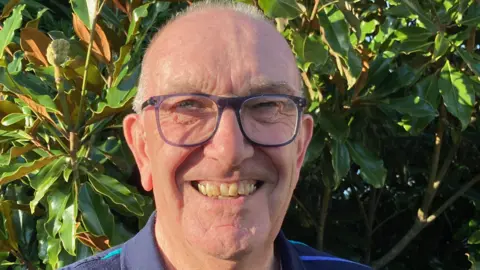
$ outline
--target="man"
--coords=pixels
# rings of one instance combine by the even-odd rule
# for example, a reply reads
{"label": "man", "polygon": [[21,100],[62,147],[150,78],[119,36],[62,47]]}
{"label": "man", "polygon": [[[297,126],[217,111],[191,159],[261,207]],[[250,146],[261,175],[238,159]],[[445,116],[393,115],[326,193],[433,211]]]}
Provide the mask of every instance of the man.
{"label": "man", "polygon": [[139,90],[134,107],[137,113],[127,116],[124,121],[125,136],[137,162],[143,187],[147,190],[153,190],[157,210],[143,230],[124,244],[72,265],[69,269],[319,269],[369,269],[365,266],[318,252],[305,245],[288,241],[280,231],[281,226],[297,182],[306,150],[312,136],[313,122],[311,115],[302,114],[307,102],[302,97],[301,82],[295,59],[287,43],[269,22],[255,8],[242,4],[205,2],[194,5],[167,24],[153,39],[144,58]]}

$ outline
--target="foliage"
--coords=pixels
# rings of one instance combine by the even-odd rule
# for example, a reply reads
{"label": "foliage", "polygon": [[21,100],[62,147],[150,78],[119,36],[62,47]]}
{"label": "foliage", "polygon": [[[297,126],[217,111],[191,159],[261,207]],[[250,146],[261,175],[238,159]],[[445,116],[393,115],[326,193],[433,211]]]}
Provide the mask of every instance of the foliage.
{"label": "foliage", "polygon": [[[310,102],[309,112],[315,117],[315,133],[284,228],[288,236],[341,256],[388,269],[466,269],[480,260],[478,214],[476,210],[480,198],[473,187],[480,179],[479,123],[480,63],[477,29],[480,22],[480,3],[472,0],[400,0],[376,1],[244,0],[261,8],[291,45],[304,81],[306,94]],[[36,0],[0,0],[2,7],[0,36],[0,122],[0,267],[54,269],[124,241],[141,228],[153,209],[151,197],[136,187],[134,162],[122,136],[121,119],[129,112],[136,87],[143,50],[150,37],[170,16],[189,4],[133,0],[73,0],[65,4]]]}

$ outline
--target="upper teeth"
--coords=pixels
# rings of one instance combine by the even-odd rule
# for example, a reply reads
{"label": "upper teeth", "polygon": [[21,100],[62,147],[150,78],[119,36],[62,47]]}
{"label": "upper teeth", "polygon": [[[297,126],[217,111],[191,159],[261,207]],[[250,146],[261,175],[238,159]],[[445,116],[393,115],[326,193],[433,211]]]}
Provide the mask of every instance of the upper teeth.
{"label": "upper teeth", "polygon": [[256,189],[255,183],[250,181],[241,181],[237,183],[226,184],[228,183],[221,183],[220,185],[212,183],[198,183],[198,190],[203,194],[210,197],[220,197],[218,198],[227,197],[236,197],[240,195],[248,195],[254,192]]}

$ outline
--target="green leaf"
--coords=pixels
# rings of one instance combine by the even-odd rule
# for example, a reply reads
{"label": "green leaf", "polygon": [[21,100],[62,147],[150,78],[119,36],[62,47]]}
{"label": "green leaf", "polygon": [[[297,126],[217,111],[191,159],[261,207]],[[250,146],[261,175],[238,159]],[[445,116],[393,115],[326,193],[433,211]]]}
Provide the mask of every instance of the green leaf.
{"label": "green leaf", "polygon": [[66,206],[68,200],[70,196],[71,189],[61,188],[56,189],[47,196],[48,210],[48,219],[45,223],[44,227],[46,231],[50,237],[55,237],[61,227],[61,218]]}
{"label": "green leaf", "polygon": [[436,37],[435,40],[434,52],[433,56],[433,60],[436,61],[439,59],[448,51],[449,47],[449,42],[447,38],[445,38],[445,34],[443,31],[439,31],[441,32],[438,32]]}
{"label": "green leaf", "polygon": [[480,244],[480,230],[478,230],[474,232],[468,239],[468,243],[469,245],[473,245]]}
{"label": "green leaf", "polygon": [[402,42],[407,41],[421,41],[425,42],[428,39],[434,35],[431,32],[424,28],[416,26],[406,26],[408,27],[403,27],[396,30],[395,32],[396,38],[397,40]]}
{"label": "green leaf", "polygon": [[24,119],[28,116],[22,113],[12,113],[10,114],[9,114],[2,119],[1,122],[3,126],[9,126],[24,120]]}
{"label": "green leaf", "polygon": [[474,95],[469,79],[466,75],[450,66],[450,61],[447,61],[441,71],[440,77],[438,85],[446,107],[450,113],[460,120],[462,126],[462,130],[466,129],[470,122],[471,115],[473,111]]}
{"label": "green leaf", "polygon": [[62,225],[59,231],[59,235],[64,248],[70,255],[75,256],[76,242],[76,220],[78,209],[78,201],[74,193],[69,199],[65,210],[62,214]]}
{"label": "green leaf", "polygon": [[38,203],[45,195],[49,190],[51,186],[55,183],[60,176],[66,164],[66,160],[65,157],[62,157],[42,168],[39,173],[32,177],[30,181],[31,186],[35,189],[35,194],[34,198],[30,203],[31,212],[33,213]]}
{"label": "green leaf", "polygon": [[464,25],[476,27],[480,22],[480,3],[476,2],[474,2],[474,3],[470,5],[466,12],[465,16],[463,16],[463,17],[459,24]]}
{"label": "green leaf", "polygon": [[0,185],[3,185],[20,178],[47,165],[53,161],[59,158],[58,156],[47,157],[41,158],[31,162],[25,163],[14,163],[9,166],[0,167]]}
{"label": "green leaf", "polygon": [[295,18],[301,14],[301,11],[297,4],[296,0],[259,0],[258,3],[260,7],[264,12],[267,16],[275,18],[286,18],[291,19]]}
{"label": "green leaf", "polygon": [[330,112],[325,110],[321,110],[320,114],[319,114],[317,119],[319,128],[327,132],[334,138],[337,140],[345,140],[348,136],[349,132],[349,128],[345,120],[341,115]]}
{"label": "green leaf", "polygon": [[311,63],[320,66],[324,65],[328,59],[328,53],[319,37],[314,35],[303,37],[299,34],[293,31],[291,36],[293,45],[293,50],[297,57],[299,62],[301,63],[300,68],[306,72]]}
{"label": "green leaf", "polygon": [[88,183],[84,183],[80,189],[79,200],[79,207],[82,214],[82,219],[86,229],[93,234],[97,236],[101,236],[104,235],[110,238],[114,233],[114,218],[111,212],[109,207],[101,196],[94,191],[92,189]]}
{"label": "green leaf", "polygon": [[19,74],[22,70],[22,61],[24,58],[24,52],[22,51],[16,51],[14,54],[13,61],[8,64],[8,72],[13,75],[15,75]]}
{"label": "green leaf", "polygon": [[422,98],[423,97],[410,95],[405,97],[392,99],[387,99],[380,101],[384,104],[380,104],[384,107],[398,111],[399,113],[406,114],[416,117],[429,117],[433,116],[433,117],[437,116],[437,112],[435,108],[433,108],[431,104]]}
{"label": "green leaf", "polygon": [[321,129],[317,128],[314,130],[316,130],[309,145],[307,149],[306,155],[304,160],[304,164],[308,164],[315,161],[322,155],[324,147],[325,147],[325,139],[327,135]]}
{"label": "green leaf", "polygon": [[125,186],[117,180],[111,177],[97,172],[93,173],[85,170],[88,176],[88,178],[94,189],[98,192],[111,199],[115,203],[123,206],[129,211],[134,214],[138,216],[142,216],[143,212],[141,207],[139,203],[133,195],[131,191]]}
{"label": "green leaf", "polygon": [[12,14],[9,18],[5,20],[3,24],[3,28],[0,31],[0,59],[3,58],[4,53],[5,49],[12,40],[14,36],[15,31],[21,26],[22,21],[22,17],[21,13],[24,9],[26,5],[22,4],[15,7]]}
{"label": "green leaf", "polygon": [[342,178],[346,176],[350,169],[350,156],[345,142],[338,141],[336,140],[332,140],[331,147],[330,151],[332,156],[332,164],[334,171],[335,186],[334,189],[336,189],[341,182]]}
{"label": "green leaf", "polygon": [[151,3],[147,3],[147,4],[142,5],[134,9],[131,23],[130,24],[127,35],[127,39],[126,44],[130,44],[133,40],[133,39],[138,32],[138,29],[140,25],[141,20],[147,16],[148,14],[148,7],[149,7]]}
{"label": "green leaf", "polygon": [[365,147],[358,143],[348,141],[347,144],[348,149],[353,162],[360,166],[360,175],[362,179],[376,188],[382,187],[385,183],[387,171],[384,166],[383,160],[379,158],[374,154],[367,150]]}
{"label": "green leaf", "polygon": [[379,25],[379,23],[378,21],[374,19],[367,22],[362,20],[360,24],[361,32],[361,36],[359,40],[359,43],[363,42],[368,34],[370,34],[374,32],[376,28],[377,25]]}
{"label": "green leaf", "polygon": [[77,16],[81,19],[84,24],[88,29],[88,30],[92,30],[94,18],[96,17],[96,13],[98,4],[98,0],[71,0],[71,2],[73,10]]}
{"label": "green leaf", "polygon": [[47,244],[47,249],[48,263],[53,269],[57,269],[58,259],[61,249],[61,240],[56,238],[50,237],[48,237]]}
{"label": "green leaf", "polygon": [[402,0],[402,1],[407,7],[411,13],[417,15],[419,19],[426,27],[430,32],[435,33],[437,30],[437,28],[433,21],[425,14],[425,12],[420,6],[417,0]]}
{"label": "green leaf", "polygon": [[456,48],[457,53],[458,53],[475,75],[480,77],[480,61],[476,59],[475,60],[474,54],[467,51],[458,47],[460,48]]}

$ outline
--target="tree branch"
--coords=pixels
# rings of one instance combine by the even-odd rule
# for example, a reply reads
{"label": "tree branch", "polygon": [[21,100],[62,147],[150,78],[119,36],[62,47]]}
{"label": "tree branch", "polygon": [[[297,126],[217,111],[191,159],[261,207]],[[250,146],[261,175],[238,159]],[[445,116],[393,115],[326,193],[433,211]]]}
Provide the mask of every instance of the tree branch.
{"label": "tree branch", "polygon": [[320,217],[319,224],[317,232],[317,249],[322,250],[323,250],[324,244],[324,235],[326,224],[326,220],[328,213],[329,204],[331,196],[331,190],[329,187],[325,187],[323,196]]}
{"label": "tree branch", "polygon": [[293,198],[295,201],[306,214],[309,219],[311,220],[315,227],[316,229],[318,226],[318,225],[314,217],[313,216],[304,205],[295,195],[296,194],[293,194]]}

